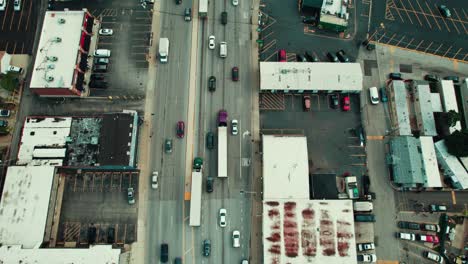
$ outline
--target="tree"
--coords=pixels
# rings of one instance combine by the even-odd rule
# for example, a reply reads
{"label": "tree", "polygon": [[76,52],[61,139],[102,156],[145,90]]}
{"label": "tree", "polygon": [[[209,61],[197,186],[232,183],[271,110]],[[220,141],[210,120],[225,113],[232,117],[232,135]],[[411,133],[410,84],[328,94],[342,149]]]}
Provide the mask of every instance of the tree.
{"label": "tree", "polygon": [[17,77],[17,74],[10,72],[6,73],[8,74],[3,74],[1,75],[0,84],[1,88],[11,92],[15,90],[17,87],[19,83],[19,81]]}
{"label": "tree", "polygon": [[468,132],[467,130],[459,131],[457,130],[447,137],[445,139],[445,144],[447,147],[449,153],[455,156],[459,157],[463,157],[468,156]]}
{"label": "tree", "polygon": [[447,112],[447,123],[450,127],[454,127],[458,121],[459,122],[461,119],[460,114],[457,112],[453,110],[451,110]]}

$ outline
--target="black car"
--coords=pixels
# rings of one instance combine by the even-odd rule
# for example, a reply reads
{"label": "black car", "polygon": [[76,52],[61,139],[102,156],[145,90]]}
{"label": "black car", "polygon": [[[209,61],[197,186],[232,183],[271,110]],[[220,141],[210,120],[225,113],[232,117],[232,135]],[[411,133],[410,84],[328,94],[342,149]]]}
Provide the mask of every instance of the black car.
{"label": "black car", "polygon": [[208,239],[207,239],[203,241],[203,256],[207,257],[210,256],[211,248],[211,241]]}
{"label": "black car", "polygon": [[206,191],[209,193],[213,192],[214,179],[212,177],[208,176],[206,180]]}
{"label": "black car", "polygon": [[104,75],[100,74],[91,74],[91,80],[104,80]]}
{"label": "black car", "polygon": [[211,150],[212,149],[214,148],[214,133],[212,132],[208,132],[206,138],[206,144],[207,148]]}
{"label": "black car", "polygon": [[107,230],[107,238],[108,244],[113,244],[115,241],[115,228],[111,227],[110,226]]}
{"label": "black car", "polygon": [[330,97],[330,104],[331,108],[335,109],[339,108],[339,96],[336,94],[331,94]]}
{"label": "black car", "polygon": [[175,3],[178,5],[182,4],[182,0],[175,0]]}
{"label": "black car", "polygon": [[108,87],[108,83],[104,81],[96,81],[92,80],[89,85],[91,88],[100,89],[106,89]]}
{"label": "black car", "polygon": [[303,55],[299,54],[297,54],[296,57],[297,62],[307,62],[307,60]]}
{"label": "black car", "polygon": [[438,7],[440,12],[445,18],[449,18],[451,17],[451,13],[449,9],[448,10],[447,6],[443,5],[441,5]]}
{"label": "black car", "polygon": [[339,62],[339,60],[337,56],[332,53],[328,52],[327,55],[328,59],[332,62]]}
{"label": "black car", "polygon": [[339,50],[336,54],[338,58],[341,62],[350,62],[350,59],[349,58],[344,51],[345,50]]}
{"label": "black car", "polygon": [[182,264],[182,259],[178,257],[179,258],[175,258],[174,260],[174,264]]}
{"label": "black car", "polygon": [[428,74],[424,76],[424,80],[431,82],[438,82],[440,81],[440,77],[436,75]]}
{"label": "black car", "polygon": [[389,79],[394,80],[402,80],[402,74],[397,72],[393,72],[395,73],[390,73],[389,75]]}
{"label": "black car", "polygon": [[90,244],[94,244],[96,239],[96,232],[97,230],[95,226],[92,226],[88,227],[88,235],[87,233],[88,239],[88,243]]}
{"label": "black car", "polygon": [[227,23],[227,11],[226,13],[225,11],[221,13],[221,23],[224,25],[228,24]]}
{"label": "black car", "polygon": [[455,83],[458,83],[459,81],[459,77],[457,76],[447,76],[442,79],[447,80],[451,80]]}
{"label": "black car", "polygon": [[317,18],[313,16],[309,16],[311,17],[307,17],[303,18],[302,22],[305,24],[316,25],[317,23]]}
{"label": "black car", "polygon": [[216,89],[216,77],[212,76],[210,76],[208,80],[208,87],[210,92],[214,92]]}
{"label": "black car", "polygon": [[163,263],[167,263],[169,258],[168,245],[169,244],[164,243],[162,245],[161,243],[160,252],[161,250],[160,255],[161,253],[160,257],[160,261]]}
{"label": "black car", "polygon": [[318,62],[320,61],[316,55],[312,54],[312,55],[307,52],[305,52],[305,56],[307,60],[307,61],[312,62]]}
{"label": "black car", "polygon": [[420,230],[420,224],[412,222],[404,221],[399,221],[397,224],[398,227],[403,229]]}

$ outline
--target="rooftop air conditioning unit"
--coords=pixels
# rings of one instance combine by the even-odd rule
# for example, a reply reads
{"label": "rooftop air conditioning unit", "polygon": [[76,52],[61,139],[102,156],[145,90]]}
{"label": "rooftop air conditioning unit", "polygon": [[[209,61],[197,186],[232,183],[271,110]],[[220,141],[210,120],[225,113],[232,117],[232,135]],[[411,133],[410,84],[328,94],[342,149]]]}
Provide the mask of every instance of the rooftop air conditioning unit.
{"label": "rooftop air conditioning unit", "polygon": [[58,21],[59,24],[65,24],[66,20],[64,18],[60,18]]}
{"label": "rooftop air conditioning unit", "polygon": [[52,40],[55,42],[59,43],[63,40],[59,37],[56,37]]}
{"label": "rooftop air conditioning unit", "polygon": [[54,79],[54,77],[52,76],[47,76],[46,79],[47,82],[52,82]]}
{"label": "rooftop air conditioning unit", "polygon": [[46,66],[48,67],[46,68],[51,69],[55,69],[55,65],[54,64],[50,64]]}
{"label": "rooftop air conditioning unit", "polygon": [[48,55],[47,60],[54,62],[58,60],[58,57],[54,56],[49,56]]}

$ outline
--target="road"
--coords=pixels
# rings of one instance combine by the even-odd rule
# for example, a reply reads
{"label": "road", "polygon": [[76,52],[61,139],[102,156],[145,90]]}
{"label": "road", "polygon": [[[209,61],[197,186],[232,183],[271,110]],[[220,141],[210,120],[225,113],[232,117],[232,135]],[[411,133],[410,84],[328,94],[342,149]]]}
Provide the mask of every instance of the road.
{"label": "road", "polygon": [[[160,171],[160,188],[156,191],[150,190],[147,208],[147,217],[145,258],[147,263],[159,263],[160,243],[169,243],[170,261],[177,257],[184,257],[184,263],[236,263],[249,256],[250,213],[251,196],[250,187],[251,168],[242,164],[248,165],[251,154],[250,140],[252,81],[250,38],[250,7],[246,1],[235,7],[228,1],[221,2],[209,1],[208,20],[200,21],[192,32],[192,23],[196,23],[197,9],[189,1],[184,1],[182,5],[176,5],[173,1],[161,2],[160,11],[159,37],[168,37],[170,41],[169,64],[157,66],[151,136],[148,142],[151,148],[148,160],[151,169]],[[239,132],[238,136],[228,135],[228,178],[223,180],[215,179],[214,192],[206,193],[203,186],[201,227],[188,227],[188,221],[190,203],[184,201],[184,184],[189,165],[195,156],[204,157],[204,182],[208,175],[216,177],[217,165],[217,150],[208,151],[205,147],[205,136],[208,131],[216,132],[216,116],[219,109],[226,109],[230,120],[239,119]],[[175,137],[175,125],[180,119],[186,123],[186,136],[183,140]],[[227,208],[227,227],[221,228],[218,224],[218,212],[220,208]],[[203,239],[210,239],[212,244],[211,257],[202,257],[202,243]],[[232,230],[239,230],[241,234],[241,249],[232,248]],[[218,43],[223,40],[228,43],[228,56],[224,60],[219,57]],[[213,74],[217,79],[217,90],[211,94],[207,88],[207,79]],[[164,154],[163,145],[165,138],[173,138],[173,154]],[[182,15],[184,8],[192,6],[194,17],[192,22],[185,22]],[[233,82],[230,77],[232,66],[239,66],[239,82]],[[208,37],[215,34],[217,46],[215,50],[208,50]],[[220,15],[225,9],[228,13],[228,24],[224,27],[220,22]],[[194,98],[189,98],[190,89],[195,89]],[[191,44],[195,36],[196,48]],[[189,130],[191,126],[188,122],[193,122],[193,130]],[[195,63],[195,67],[191,67],[191,63]],[[195,86],[190,85],[193,80]]]}

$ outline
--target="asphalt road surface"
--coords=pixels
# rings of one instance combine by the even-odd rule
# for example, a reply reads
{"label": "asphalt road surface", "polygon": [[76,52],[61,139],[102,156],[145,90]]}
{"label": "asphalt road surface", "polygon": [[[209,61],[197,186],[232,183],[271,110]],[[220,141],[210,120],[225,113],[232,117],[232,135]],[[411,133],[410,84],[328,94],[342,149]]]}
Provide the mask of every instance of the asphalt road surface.
{"label": "asphalt road surface", "polygon": [[[150,168],[160,171],[160,188],[149,195],[146,253],[147,263],[159,263],[159,248],[161,243],[168,243],[170,260],[176,257],[184,257],[184,263],[237,263],[249,256],[250,216],[250,201],[251,193],[248,188],[251,175],[248,165],[251,151],[249,133],[251,124],[250,115],[251,110],[250,59],[250,45],[249,6],[247,2],[243,2],[237,7],[232,6],[230,2],[209,2],[208,19],[199,24],[198,33],[196,62],[197,73],[195,98],[194,131],[184,131],[194,134],[193,142],[187,143],[185,139],[176,139],[175,130],[176,123],[180,120],[187,123],[187,113],[189,98],[189,76],[195,74],[190,71],[192,22],[185,22],[182,15],[185,7],[190,7],[191,3],[184,1],[182,5],[176,5],[173,1],[161,2],[159,35],[170,39],[169,63],[164,65],[158,64],[157,69],[155,104],[150,159]],[[226,109],[230,120],[239,119],[239,132],[237,136],[228,135],[228,178],[223,180],[215,179],[214,193],[206,193],[203,187],[201,227],[188,227],[189,203],[183,201],[184,191],[185,160],[199,156],[204,158],[203,186],[207,176],[217,177],[217,150],[208,151],[205,147],[205,136],[208,131],[217,132],[216,116],[219,109]],[[227,208],[227,227],[221,229],[218,224],[218,212],[220,208]],[[202,241],[210,238],[212,246],[211,257],[202,257]],[[241,234],[241,248],[232,248],[232,230],[239,230]],[[217,76],[217,90],[211,94],[207,88],[207,80],[210,75]],[[228,56],[224,60],[219,57],[219,42],[225,40],[228,44]],[[164,154],[163,145],[165,138],[173,138],[173,154]],[[216,36],[217,49],[208,50],[208,37],[211,33]],[[231,80],[231,69],[234,65],[240,68],[238,83]],[[228,24],[224,27],[220,22],[220,14],[224,9],[228,12]],[[185,150],[188,146],[190,155],[186,157]],[[192,7],[194,17],[199,13]]]}

